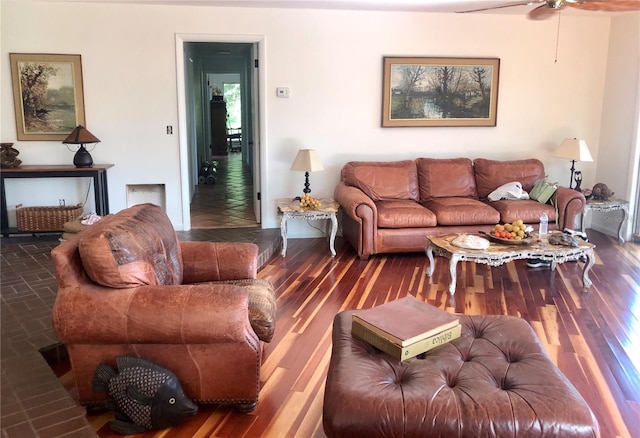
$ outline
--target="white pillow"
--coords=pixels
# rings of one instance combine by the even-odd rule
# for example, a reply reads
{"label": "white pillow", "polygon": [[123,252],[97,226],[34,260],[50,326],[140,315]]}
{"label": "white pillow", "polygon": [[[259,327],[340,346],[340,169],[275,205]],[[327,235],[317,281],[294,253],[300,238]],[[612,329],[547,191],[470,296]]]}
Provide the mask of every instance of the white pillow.
{"label": "white pillow", "polygon": [[489,241],[481,237],[473,235],[464,234],[460,234],[454,239],[450,242],[455,246],[470,249],[488,249],[490,245]]}
{"label": "white pillow", "polygon": [[490,201],[495,201],[503,199],[529,199],[528,193],[522,189],[522,183],[515,181],[504,184],[496,189],[487,196]]}

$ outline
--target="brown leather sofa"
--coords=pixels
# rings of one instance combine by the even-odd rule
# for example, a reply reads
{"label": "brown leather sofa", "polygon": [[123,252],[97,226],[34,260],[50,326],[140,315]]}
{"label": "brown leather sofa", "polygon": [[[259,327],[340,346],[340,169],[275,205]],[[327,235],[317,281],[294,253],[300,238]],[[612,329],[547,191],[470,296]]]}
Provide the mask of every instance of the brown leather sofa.
{"label": "brown leather sofa", "polygon": [[92,378],[98,364],[105,363],[115,367],[115,358],[120,355],[139,356],[175,372],[187,396],[199,403],[235,404],[240,411],[251,411],[256,405],[260,388],[260,372],[263,344],[272,340],[275,321],[275,300],[272,286],[264,280],[256,280],[258,246],[244,243],[180,242],[168,218],[160,208],[151,204],[142,204],[105,217],[54,249],[52,253],[58,287],[53,313],[54,328],[59,338],[67,347],[80,403],[95,407],[108,396],[92,391]]}
{"label": "brown leather sofa", "polygon": [[457,232],[476,233],[481,230],[488,231],[497,223],[508,223],[520,219],[536,228],[542,213],[546,212],[549,218],[549,229],[574,229],[576,215],[582,212],[586,201],[581,193],[566,187],[558,187],[548,204],[543,204],[534,200],[510,200],[488,201],[488,194],[504,184],[516,181],[520,182],[524,191],[529,192],[545,175],[544,164],[536,159],[504,161],[462,158],[448,159],[418,158],[414,160],[379,162],[355,161],[346,163],[341,170],[341,179],[334,191],[334,197],[342,209],[342,232],[344,237],[356,250],[361,259],[367,259],[371,254],[424,251],[429,235]]}

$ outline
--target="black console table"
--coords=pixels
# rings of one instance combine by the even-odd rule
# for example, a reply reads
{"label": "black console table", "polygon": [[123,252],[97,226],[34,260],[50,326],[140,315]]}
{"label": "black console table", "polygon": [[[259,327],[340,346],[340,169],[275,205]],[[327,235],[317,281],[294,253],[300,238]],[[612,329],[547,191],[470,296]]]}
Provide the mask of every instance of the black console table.
{"label": "black console table", "polygon": [[16,168],[3,168],[0,172],[0,180],[2,201],[1,208],[1,232],[5,237],[12,233],[16,233],[20,230],[9,228],[7,210],[5,186],[5,178],[38,178],[79,177],[93,177],[96,213],[101,216],[103,216],[109,213],[108,191],[107,178],[107,170],[114,164],[102,164],[87,168],[80,168],[72,166],[62,165],[26,165]]}

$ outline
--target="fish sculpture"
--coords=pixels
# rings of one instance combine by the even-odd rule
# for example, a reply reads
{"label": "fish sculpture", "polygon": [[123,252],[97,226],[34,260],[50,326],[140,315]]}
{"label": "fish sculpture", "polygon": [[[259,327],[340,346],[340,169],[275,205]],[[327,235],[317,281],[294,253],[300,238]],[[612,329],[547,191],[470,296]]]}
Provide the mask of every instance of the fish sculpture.
{"label": "fish sculpture", "polygon": [[92,384],[92,389],[97,392],[108,393],[114,404],[115,419],[109,423],[114,432],[125,435],[142,433],[147,430],[168,428],[176,425],[189,416],[195,415],[198,408],[185,394],[177,377],[170,371],[152,362],[141,358],[128,356],[117,356],[116,361],[118,372],[106,364],[100,364],[94,373]]}

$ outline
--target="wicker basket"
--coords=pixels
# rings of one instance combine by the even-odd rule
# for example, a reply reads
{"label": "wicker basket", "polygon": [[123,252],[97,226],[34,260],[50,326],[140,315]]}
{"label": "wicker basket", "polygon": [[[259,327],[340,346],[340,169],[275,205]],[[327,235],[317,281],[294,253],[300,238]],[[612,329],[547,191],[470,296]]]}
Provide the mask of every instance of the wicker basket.
{"label": "wicker basket", "polygon": [[63,231],[63,227],[64,223],[76,219],[82,215],[83,211],[83,206],[79,204],[75,206],[27,207],[21,207],[21,203],[16,210],[17,224],[17,228],[22,231]]}

